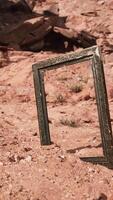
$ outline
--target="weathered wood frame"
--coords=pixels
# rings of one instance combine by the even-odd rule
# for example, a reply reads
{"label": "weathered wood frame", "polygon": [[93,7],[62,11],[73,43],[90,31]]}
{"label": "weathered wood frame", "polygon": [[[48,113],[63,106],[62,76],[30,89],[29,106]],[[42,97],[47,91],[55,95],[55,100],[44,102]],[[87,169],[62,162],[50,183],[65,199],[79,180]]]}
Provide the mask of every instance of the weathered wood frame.
{"label": "weathered wood frame", "polygon": [[44,61],[40,61],[40,62],[33,65],[33,71],[34,83],[36,99],[37,108],[39,124],[40,137],[41,145],[50,145],[51,143],[49,127],[48,118],[47,106],[45,93],[44,82],[44,73],[46,70],[50,70],[58,68],[63,67],[64,64],[69,65],[79,63],[88,60],[92,60],[92,70],[93,74],[94,82],[96,97],[98,114],[99,120],[101,137],[102,141],[103,155],[105,156],[99,157],[85,157],[81,158],[82,160],[95,163],[99,163],[105,165],[109,167],[113,167],[113,142],[112,129],[111,125],[109,108],[105,80],[104,74],[103,65],[99,48],[97,46],[93,46],[95,47],[88,48],[84,50],[79,53],[73,52],[74,53],[69,53],[50,59],[48,59]]}

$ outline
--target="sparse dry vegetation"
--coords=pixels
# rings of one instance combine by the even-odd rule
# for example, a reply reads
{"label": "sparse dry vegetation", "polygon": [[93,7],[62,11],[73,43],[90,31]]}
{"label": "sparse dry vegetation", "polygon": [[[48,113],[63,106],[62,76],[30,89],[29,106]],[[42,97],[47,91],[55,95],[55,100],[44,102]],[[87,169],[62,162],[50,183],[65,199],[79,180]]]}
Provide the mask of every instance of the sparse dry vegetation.
{"label": "sparse dry vegetation", "polygon": [[57,103],[61,103],[66,102],[66,101],[65,97],[61,94],[58,94],[56,97],[56,101]]}
{"label": "sparse dry vegetation", "polygon": [[[105,60],[104,70],[108,94],[108,101],[110,105],[111,121],[111,125],[113,125],[113,0],[75,0],[71,1],[59,0],[0,0],[0,115],[0,200],[113,200],[113,171],[111,162],[111,168],[109,169],[106,162],[101,144],[101,137],[98,116],[94,84],[94,79],[92,71],[92,60],[89,53],[88,60],[79,63],[80,59],[79,54],[82,50],[95,45],[99,45]],[[34,71],[31,66],[38,62],[40,67],[40,61],[44,64],[39,74],[40,81],[36,81],[36,89],[40,98],[35,97],[35,91],[33,79]],[[41,146],[40,139],[49,140],[48,130],[50,131],[51,145],[47,145]],[[68,56],[67,52],[78,55],[78,62],[72,62],[73,56]],[[95,157],[94,162],[85,162],[84,157]],[[40,114],[40,120],[37,116],[37,107]],[[64,55],[70,59],[65,63]],[[50,60],[58,56],[55,63]],[[44,89],[45,95],[43,96],[40,91]],[[59,56],[63,57],[61,65]],[[43,69],[48,58],[47,67]],[[96,163],[99,157],[101,162]],[[34,72],[37,74],[39,69]],[[95,53],[98,54],[97,48]],[[34,2],[36,4],[33,9]],[[43,126],[42,130],[39,129]],[[90,159],[85,160],[90,161]]]}
{"label": "sparse dry vegetation", "polygon": [[59,81],[67,81],[68,79],[68,77],[64,74],[60,76],[56,79]]}
{"label": "sparse dry vegetation", "polygon": [[60,123],[65,126],[73,127],[74,128],[79,126],[79,125],[78,121],[75,121],[75,119],[71,119],[64,118],[60,119]]}
{"label": "sparse dry vegetation", "polygon": [[82,91],[83,90],[83,86],[82,83],[77,83],[75,84],[71,84],[73,85],[69,86],[70,91],[74,93],[78,93]]}

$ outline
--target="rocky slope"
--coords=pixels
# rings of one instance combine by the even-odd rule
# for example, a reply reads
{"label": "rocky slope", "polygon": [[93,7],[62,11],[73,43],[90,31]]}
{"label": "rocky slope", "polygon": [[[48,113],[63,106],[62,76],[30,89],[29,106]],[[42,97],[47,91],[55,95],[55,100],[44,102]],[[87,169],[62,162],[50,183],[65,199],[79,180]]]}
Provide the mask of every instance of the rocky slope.
{"label": "rocky slope", "polygon": [[[94,165],[90,163],[86,163],[80,160],[79,156],[91,156],[102,155],[101,140],[97,114],[95,97],[92,74],[90,67],[91,63],[87,62],[81,64],[73,65],[69,68],[64,68],[57,70],[48,72],[45,77],[45,82],[47,97],[51,136],[53,144],[49,146],[40,146],[39,132],[38,128],[32,71],[32,64],[48,58],[59,55],[59,52],[47,51],[34,52],[28,51],[16,51],[10,48],[5,50],[1,47],[0,52],[1,61],[0,62],[0,151],[0,200],[67,200],[113,200],[113,170],[100,165]],[[111,124],[113,120],[113,52],[112,42],[113,34],[113,2],[108,0],[106,1],[102,0],[98,1],[94,0],[90,1],[77,0],[69,1],[59,0],[60,16],[68,16],[66,24],[70,31],[76,32],[85,31],[93,35],[96,39],[97,44],[102,47],[104,65],[111,115]],[[14,25],[20,20],[25,20],[29,18],[27,14],[18,12],[12,13],[8,12],[0,15],[1,32]],[[50,5],[52,1],[37,4],[34,8],[34,12],[40,13]],[[78,51],[77,46],[74,50]]]}

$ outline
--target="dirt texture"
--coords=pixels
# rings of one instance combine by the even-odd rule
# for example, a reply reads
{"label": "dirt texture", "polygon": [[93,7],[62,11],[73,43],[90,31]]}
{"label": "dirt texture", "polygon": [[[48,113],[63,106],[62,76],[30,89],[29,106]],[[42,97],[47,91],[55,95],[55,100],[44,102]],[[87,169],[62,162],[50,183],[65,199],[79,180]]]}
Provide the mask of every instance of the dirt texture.
{"label": "dirt texture", "polygon": [[[33,81],[32,64],[39,62],[39,61],[59,55],[61,53],[49,51],[41,51],[37,53],[25,51],[15,51],[10,48],[0,47],[0,200],[113,200],[113,170],[101,165],[96,165],[84,162],[79,157],[86,156],[94,156],[103,155],[102,151],[100,133],[97,112],[95,95],[93,83],[93,79],[89,61],[69,67],[65,67],[52,71],[48,71],[45,75],[45,86],[49,117],[49,121],[51,137],[53,144],[49,146],[40,146],[40,141]],[[111,121],[113,126],[113,1],[109,0],[74,0],[70,1],[58,0],[60,11],[60,16],[68,16],[67,21],[67,26],[70,30],[77,31],[87,31],[97,38],[97,44],[101,47],[103,54],[104,68],[110,107]],[[10,28],[18,22],[29,18],[27,14],[17,11],[13,13],[9,12],[0,15],[0,23],[2,33],[10,24]],[[50,5],[52,1],[37,3],[34,8],[34,12],[40,13]],[[80,51],[77,46],[74,51]]]}

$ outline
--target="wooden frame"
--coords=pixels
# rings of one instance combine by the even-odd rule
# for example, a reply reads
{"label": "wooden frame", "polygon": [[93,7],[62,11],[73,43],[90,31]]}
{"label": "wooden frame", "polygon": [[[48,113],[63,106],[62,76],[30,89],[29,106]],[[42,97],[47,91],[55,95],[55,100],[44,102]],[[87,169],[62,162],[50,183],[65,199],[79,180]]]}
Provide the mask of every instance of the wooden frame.
{"label": "wooden frame", "polygon": [[93,74],[94,82],[96,97],[98,113],[102,143],[103,152],[104,156],[100,157],[85,157],[81,158],[82,160],[95,163],[99,163],[105,165],[106,165],[111,168],[113,167],[113,143],[112,130],[111,125],[109,108],[107,94],[105,80],[104,74],[103,65],[99,48],[96,46],[89,48],[83,50],[79,53],[74,52],[65,54],[51,59],[48,59],[44,61],[40,61],[40,62],[33,65],[33,71],[34,83],[36,99],[37,108],[39,124],[40,136],[41,145],[50,145],[51,143],[49,127],[48,118],[47,106],[46,101],[44,83],[44,73],[46,70],[50,70],[58,68],[63,67],[64,64],[69,65],[78,63],[83,62],[87,60],[92,60],[92,70]]}

